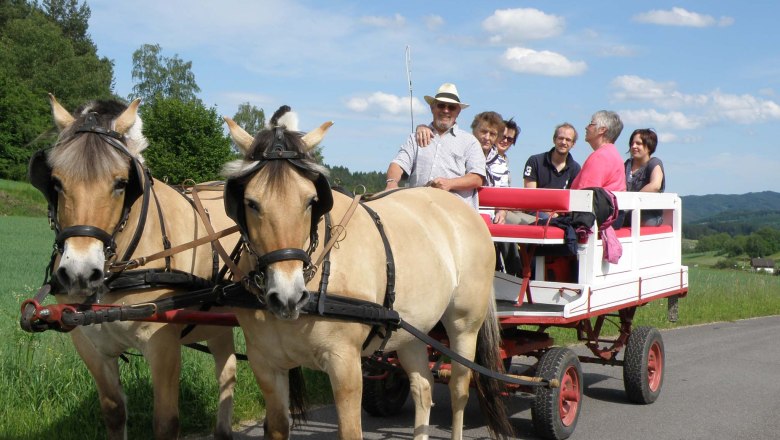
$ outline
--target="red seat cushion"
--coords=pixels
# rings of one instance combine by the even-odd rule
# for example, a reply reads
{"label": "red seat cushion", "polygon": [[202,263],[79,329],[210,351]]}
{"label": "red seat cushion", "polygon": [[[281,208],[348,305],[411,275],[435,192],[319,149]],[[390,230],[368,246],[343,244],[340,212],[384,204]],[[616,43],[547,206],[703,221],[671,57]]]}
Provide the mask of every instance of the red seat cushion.
{"label": "red seat cushion", "polygon": [[504,187],[499,188],[493,187],[481,187],[479,190],[479,200],[480,206],[487,207],[494,207],[525,210],[532,211],[540,210],[547,211],[568,211],[570,204],[570,193],[568,190],[556,189],[539,189]]}
{"label": "red seat cushion", "polygon": [[564,236],[564,230],[560,228],[553,226],[520,225],[500,224],[489,224],[488,227],[493,237],[529,238],[530,239],[556,239],[563,240]]}
{"label": "red seat cushion", "polygon": [[[655,235],[653,234],[671,233],[673,230],[671,225],[662,225],[658,226],[640,226],[640,236]],[[626,238],[631,236],[632,231],[632,227],[626,227],[615,230],[617,238]]]}

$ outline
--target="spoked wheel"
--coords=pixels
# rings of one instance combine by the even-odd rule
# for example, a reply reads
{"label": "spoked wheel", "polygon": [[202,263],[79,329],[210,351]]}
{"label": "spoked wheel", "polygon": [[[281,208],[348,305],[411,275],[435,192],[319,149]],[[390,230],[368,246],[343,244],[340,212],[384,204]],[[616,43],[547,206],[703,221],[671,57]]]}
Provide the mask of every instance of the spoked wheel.
{"label": "spoked wheel", "polygon": [[560,388],[551,388],[541,387],[537,388],[536,395],[532,408],[532,420],[537,434],[544,438],[554,440],[560,440],[568,438],[574,431],[580,412],[583,393],[582,373],[580,363],[575,353],[566,348],[556,347],[551,349],[540,358],[537,368],[537,376],[543,377],[547,379],[557,379],[560,383]]}
{"label": "spoked wheel", "polygon": [[[385,417],[397,414],[401,411],[410,391],[410,384],[407,376],[400,368],[389,372],[386,377],[381,379],[363,378],[362,408],[368,413],[373,416],[380,417]],[[368,373],[370,375],[382,375],[382,370],[372,368]]]}
{"label": "spoked wheel", "polygon": [[660,332],[652,327],[638,327],[632,331],[629,337],[624,359],[623,373],[625,390],[630,401],[639,404],[649,404],[654,402],[660,394],[663,382],[665,359],[664,345]]}

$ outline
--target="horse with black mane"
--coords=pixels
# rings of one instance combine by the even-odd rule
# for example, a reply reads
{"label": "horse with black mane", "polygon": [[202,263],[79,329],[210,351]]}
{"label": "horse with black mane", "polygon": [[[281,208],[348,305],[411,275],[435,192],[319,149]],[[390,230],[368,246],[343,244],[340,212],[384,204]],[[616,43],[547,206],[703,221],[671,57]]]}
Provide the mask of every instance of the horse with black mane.
{"label": "horse with black mane", "polygon": [[[32,184],[42,192],[48,201],[50,221],[56,234],[55,249],[49,269],[54,276],[50,283],[59,303],[110,304],[106,310],[119,305],[144,304],[181,291],[210,286],[219,281],[218,261],[209,243],[150,262],[141,270],[124,270],[124,265],[134,257],[145,256],[188,243],[208,235],[208,228],[222,229],[233,224],[225,214],[221,191],[202,195],[202,206],[210,215],[211,226],[198,214],[191,201],[172,187],[152,178],[143,164],[142,151],[149,145],[142,133],[142,122],[137,113],[139,99],[128,105],[115,101],[90,102],[71,115],[49,94],[54,120],[60,136],[52,149],[39,151],[31,159],[29,173]],[[232,402],[236,370],[232,328],[199,326],[182,338],[185,325],[151,322],[125,321],[59,329],[69,331],[76,349],[95,380],[109,439],[125,439],[127,415],[126,400],[120,381],[118,359],[128,348],[140,351],[150,365],[154,398],[154,437],[158,439],[177,438],[179,431],[178,403],[182,344],[206,340],[216,362],[216,375],[219,386],[219,404],[215,438],[231,439]],[[223,239],[223,246],[231,247],[238,241],[236,236]]]}
{"label": "horse with black mane", "polygon": [[[300,313],[314,302],[325,307],[331,294],[386,306],[397,312],[403,321],[426,333],[440,322],[447,332],[450,347],[455,352],[492,369],[500,368],[499,335],[492,289],[495,259],[490,233],[477,213],[455,196],[439,189],[419,188],[400,190],[356,206],[351,197],[330,190],[325,168],[315,162],[309,152],[322,139],[331,122],[302,137],[283,107],[272,119],[272,127],[251,136],[226,117],[234,141],[246,157],[227,165],[226,204],[227,213],[239,224],[249,245],[243,264],[250,266],[258,310],[244,309],[235,311],[246,338],[249,361],[266,400],[266,438],[286,438],[290,436],[288,371],[299,366],[325,371],[330,379],[338,415],[338,436],[343,439],[361,439],[361,358],[377,351],[395,351],[408,376],[415,407],[415,439],[426,439],[432,401],[433,373],[429,370],[427,345],[408,333],[356,321],[336,319],[315,313]],[[489,428],[498,436],[512,432],[501,404],[499,383],[480,374],[477,390]],[[449,386],[452,402],[452,439],[462,438],[463,415],[472,376],[468,367],[453,363]],[[330,232],[339,243],[325,251]],[[326,229],[331,217],[342,221]],[[320,267],[315,266],[320,257],[326,257]]]}

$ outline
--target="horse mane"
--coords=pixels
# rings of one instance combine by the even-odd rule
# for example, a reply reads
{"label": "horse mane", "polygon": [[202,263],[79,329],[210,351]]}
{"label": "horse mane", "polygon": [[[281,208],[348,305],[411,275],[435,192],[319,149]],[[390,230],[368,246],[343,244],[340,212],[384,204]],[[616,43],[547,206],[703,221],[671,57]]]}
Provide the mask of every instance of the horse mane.
{"label": "horse mane", "polygon": [[[312,181],[317,174],[328,175],[329,171],[325,166],[318,164],[309,150],[302,140],[302,133],[284,129],[283,134],[287,149],[291,151],[304,154],[304,158],[296,161],[299,166],[293,166],[286,160],[270,160],[263,168],[266,172],[268,189],[281,188],[287,183],[289,174],[285,170],[291,167],[296,170],[307,174]],[[274,145],[275,129],[264,129],[257,134],[245,158],[230,162],[223,167],[223,175],[227,178],[239,178],[252,172],[256,169],[260,162],[256,157],[262,157],[262,153],[270,149]]]}
{"label": "horse mane", "polygon": [[[74,113],[75,121],[62,131],[48,156],[48,162],[51,167],[66,170],[73,178],[92,182],[104,179],[117,171],[128,167],[129,159],[114,148],[107,144],[99,134],[88,132],[77,133],[76,130],[83,125],[89,113],[95,113],[98,125],[108,129],[113,129],[113,122],[123,111],[127,109],[127,105],[117,100],[92,101],[82,106]],[[144,163],[140,152],[148,146],[148,142],[142,133],[142,122],[140,117],[136,117],[136,121],[124,135],[124,141],[129,153]]]}

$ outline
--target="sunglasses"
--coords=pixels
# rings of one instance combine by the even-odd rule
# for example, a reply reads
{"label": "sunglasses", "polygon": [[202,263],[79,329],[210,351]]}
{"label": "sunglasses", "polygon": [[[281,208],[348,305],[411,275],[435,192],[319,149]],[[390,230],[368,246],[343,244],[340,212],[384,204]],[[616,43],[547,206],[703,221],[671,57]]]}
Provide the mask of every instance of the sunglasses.
{"label": "sunglasses", "polygon": [[445,108],[452,112],[459,108],[459,105],[454,104],[450,104],[439,102],[435,106],[440,110],[444,110]]}
{"label": "sunglasses", "polygon": [[513,143],[515,142],[515,138],[513,137],[508,136],[504,136],[503,135],[502,140],[506,142]]}

